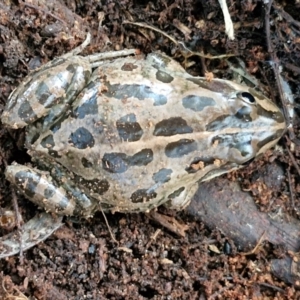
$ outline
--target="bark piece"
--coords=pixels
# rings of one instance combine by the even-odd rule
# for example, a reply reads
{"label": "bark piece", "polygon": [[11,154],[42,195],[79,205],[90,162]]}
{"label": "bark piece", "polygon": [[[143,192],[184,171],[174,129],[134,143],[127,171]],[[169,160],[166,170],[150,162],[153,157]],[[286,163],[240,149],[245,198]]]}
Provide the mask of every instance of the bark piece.
{"label": "bark piece", "polygon": [[[264,239],[275,245],[284,245],[287,250],[298,252],[300,245],[300,222],[292,217],[285,218],[283,214],[272,217],[265,213],[259,212],[252,198],[248,192],[242,192],[237,182],[231,182],[225,179],[218,179],[201,184],[197,192],[194,196],[187,210],[187,212],[203,222],[211,229],[217,228],[225,235],[233,239],[235,243],[241,247],[244,252],[253,249],[264,233]],[[271,267],[274,274],[286,282],[295,284],[300,278],[297,272],[293,272],[291,263],[289,263],[290,258],[287,257],[282,260],[275,260],[271,261]],[[280,266],[284,266],[286,271],[279,272]],[[293,270],[300,268],[294,265]]]}

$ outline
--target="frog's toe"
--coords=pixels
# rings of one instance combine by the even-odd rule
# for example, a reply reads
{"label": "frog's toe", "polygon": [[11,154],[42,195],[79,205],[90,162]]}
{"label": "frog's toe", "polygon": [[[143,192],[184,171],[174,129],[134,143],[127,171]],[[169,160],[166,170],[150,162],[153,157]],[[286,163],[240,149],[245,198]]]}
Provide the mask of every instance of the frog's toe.
{"label": "frog's toe", "polygon": [[47,213],[42,213],[37,215],[25,224],[22,228],[20,234],[14,231],[0,238],[0,258],[2,258],[14,255],[20,252],[20,245],[23,251],[28,249],[36,245],[41,242],[47,238],[56,230],[62,225],[62,217],[53,217]]}

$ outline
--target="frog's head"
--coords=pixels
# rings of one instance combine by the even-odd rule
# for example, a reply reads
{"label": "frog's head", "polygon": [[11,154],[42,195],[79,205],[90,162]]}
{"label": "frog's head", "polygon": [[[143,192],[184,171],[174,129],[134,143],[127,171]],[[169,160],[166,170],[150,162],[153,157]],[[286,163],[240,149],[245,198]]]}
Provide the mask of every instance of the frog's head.
{"label": "frog's head", "polygon": [[212,141],[219,149],[219,151],[226,160],[240,165],[263,153],[276,144],[283,134],[286,128],[285,118],[279,108],[267,98],[253,89],[230,82],[225,82],[232,87],[228,89],[222,94],[227,104],[227,112],[216,118],[206,126],[206,131],[214,132],[214,136]]}

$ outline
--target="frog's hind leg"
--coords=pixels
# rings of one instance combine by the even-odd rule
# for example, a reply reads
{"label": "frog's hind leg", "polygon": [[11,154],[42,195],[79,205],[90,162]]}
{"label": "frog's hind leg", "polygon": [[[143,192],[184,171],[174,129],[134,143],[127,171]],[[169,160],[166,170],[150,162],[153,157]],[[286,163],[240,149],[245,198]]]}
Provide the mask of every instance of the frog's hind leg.
{"label": "frog's hind leg", "polygon": [[59,187],[52,178],[49,174],[50,173],[37,170],[28,166],[18,164],[14,162],[14,164],[7,166],[5,174],[7,180],[9,180],[25,197],[33,202],[39,206],[44,208],[46,211],[55,213],[59,215],[73,215],[75,210],[76,204],[74,200],[68,196],[66,192],[63,187]]}
{"label": "frog's hind leg", "polygon": [[47,238],[56,230],[62,225],[62,217],[53,217],[47,213],[40,213],[26,223],[22,226],[20,234],[14,231],[0,238],[0,258],[2,258],[14,255],[20,252],[20,246],[22,247],[22,251],[26,250],[36,245],[41,242]]}

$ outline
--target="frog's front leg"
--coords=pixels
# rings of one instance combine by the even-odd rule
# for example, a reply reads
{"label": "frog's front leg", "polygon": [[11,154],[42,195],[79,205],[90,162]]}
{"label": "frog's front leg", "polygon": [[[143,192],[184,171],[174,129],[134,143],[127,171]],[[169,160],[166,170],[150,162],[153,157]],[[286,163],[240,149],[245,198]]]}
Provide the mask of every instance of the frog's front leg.
{"label": "frog's front leg", "polygon": [[44,172],[23,165],[15,164],[8,166],[6,170],[6,178],[27,198],[39,206],[44,208],[46,211],[53,212],[59,215],[71,215],[78,214],[82,211],[84,211],[86,216],[90,213],[93,207],[93,201],[91,201],[79,191],[75,189],[71,190],[73,194],[68,193],[64,187],[57,184],[48,173]]}

